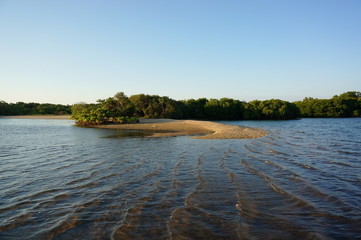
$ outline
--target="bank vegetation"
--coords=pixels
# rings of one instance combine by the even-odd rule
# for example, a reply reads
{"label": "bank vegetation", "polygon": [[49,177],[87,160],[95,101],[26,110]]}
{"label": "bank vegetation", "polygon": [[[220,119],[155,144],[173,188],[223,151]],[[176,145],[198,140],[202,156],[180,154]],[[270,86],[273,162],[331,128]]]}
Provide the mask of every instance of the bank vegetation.
{"label": "bank vegetation", "polygon": [[0,100],[0,115],[64,115],[71,114],[78,124],[84,126],[117,123],[132,123],[137,122],[139,118],[161,118],[184,119],[209,120],[284,120],[302,118],[318,118],[361,117],[361,92],[351,91],[333,97],[329,99],[306,98],[302,101],[292,102],[277,99],[263,100],[265,101],[256,100],[248,102],[237,100],[231,98],[211,99],[204,98],[183,100],[175,100],[165,96],[138,94],[128,97],[122,91],[109,98],[98,100],[95,104],[79,103],[71,105],[28,103],[19,102],[17,103],[7,103]]}

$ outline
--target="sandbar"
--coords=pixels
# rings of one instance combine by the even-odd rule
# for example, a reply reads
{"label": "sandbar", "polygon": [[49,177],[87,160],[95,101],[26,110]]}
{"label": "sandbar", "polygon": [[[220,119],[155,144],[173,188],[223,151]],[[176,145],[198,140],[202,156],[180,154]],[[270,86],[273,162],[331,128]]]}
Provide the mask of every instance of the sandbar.
{"label": "sandbar", "polygon": [[[207,121],[189,120],[158,119],[140,119],[140,123],[128,124],[115,124],[99,125],[93,126],[94,128],[117,129],[146,131],[152,134],[148,137],[168,137],[185,136],[189,135],[196,139],[253,139],[263,137],[267,135],[267,131],[258,128],[244,127]],[[17,116],[0,116],[0,118],[25,119],[70,119],[71,115],[21,115]]]}
{"label": "sandbar", "polygon": [[226,124],[219,123],[208,121],[186,120],[160,119],[140,119],[140,123],[128,124],[121,124],[99,125],[94,127],[99,128],[113,129],[134,130],[138,130],[151,131],[152,135],[149,137],[170,137],[192,135],[197,135],[191,138],[198,139],[253,139],[263,137],[267,135],[267,131],[261,129],[248,127],[244,127]]}

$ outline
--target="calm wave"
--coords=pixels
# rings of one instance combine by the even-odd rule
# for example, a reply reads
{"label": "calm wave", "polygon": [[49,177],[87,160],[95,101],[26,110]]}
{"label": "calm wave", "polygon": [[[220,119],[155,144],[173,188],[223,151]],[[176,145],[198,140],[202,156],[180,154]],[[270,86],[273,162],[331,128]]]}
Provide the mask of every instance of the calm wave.
{"label": "calm wave", "polygon": [[61,120],[0,119],[0,239],[355,239],[361,237],[361,119],[305,119],[293,121],[251,121],[227,122],[231,124],[258,127],[268,130],[270,134],[266,137],[253,140],[199,140],[182,137],[157,139],[141,137],[143,133],[73,127],[73,121]]}

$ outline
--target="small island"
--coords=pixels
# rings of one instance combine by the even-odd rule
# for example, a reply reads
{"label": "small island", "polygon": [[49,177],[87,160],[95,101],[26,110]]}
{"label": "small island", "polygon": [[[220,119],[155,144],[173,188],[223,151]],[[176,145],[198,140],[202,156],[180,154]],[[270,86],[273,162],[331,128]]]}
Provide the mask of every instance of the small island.
{"label": "small island", "polygon": [[123,92],[119,92],[112,97],[101,99],[92,104],[80,103],[69,105],[29,103],[18,102],[14,104],[0,101],[0,116],[12,115],[16,118],[68,118],[68,114],[76,121],[76,125],[83,127],[120,129],[140,131],[144,131],[149,137],[163,137],[193,135],[193,138],[208,139],[239,139],[258,138],[267,135],[266,131],[259,129],[223,124],[209,121],[228,120],[286,120],[304,118],[340,118],[361,117],[361,93],[356,91],[351,91],[326,99],[320,99],[306,98],[302,101],[291,102],[275,99],[261,101],[257,100],[246,102],[229,98],[213,99],[204,98],[183,100],[175,100],[165,96],[138,94],[128,97]]}
{"label": "small island", "polygon": [[[260,129],[223,124],[209,121],[207,120],[247,120],[251,119],[264,120],[280,120],[295,119],[300,118],[305,104],[313,100],[306,99],[302,102],[295,103],[274,99],[263,101],[254,101],[247,103],[237,100],[226,98],[218,99],[205,99],[177,101],[167,97],[139,94],[128,97],[122,92],[118,92],[115,96],[100,100],[95,104],[91,104],[79,103],[72,106],[72,119],[76,120],[77,125],[85,127],[104,128],[148,131],[151,137],[168,137],[173,136],[198,135],[192,138],[205,139],[245,139],[258,138],[268,135],[266,131]],[[357,92],[348,92],[335,97],[328,102],[352,103],[353,108],[345,107],[350,110],[342,112],[337,116],[359,116],[359,108],[357,107],[360,99],[360,94]],[[333,109],[337,109],[337,103]],[[330,117],[334,115],[326,115]]]}
{"label": "small island", "polygon": [[145,131],[151,133],[148,137],[172,137],[190,135],[197,135],[191,138],[198,139],[250,139],[259,138],[267,135],[267,132],[261,129],[247,127],[243,127],[207,121],[187,120],[159,119],[140,119],[139,123],[123,124],[105,124],[95,125],[92,127],[100,128]]}
{"label": "small island", "polygon": [[[192,138],[203,139],[250,139],[262,137],[268,134],[266,131],[260,129],[230,125],[207,121],[193,120],[183,120],[181,116],[185,109],[180,109],[179,103],[166,97],[140,95],[136,95],[129,98],[121,91],[112,97],[102,100],[98,100],[98,104],[75,104],[72,108],[72,119],[76,120],[76,125],[85,127],[115,129],[132,130],[138,130],[148,132],[150,137],[170,137],[190,135],[197,135]],[[182,119],[176,121],[175,118]]]}

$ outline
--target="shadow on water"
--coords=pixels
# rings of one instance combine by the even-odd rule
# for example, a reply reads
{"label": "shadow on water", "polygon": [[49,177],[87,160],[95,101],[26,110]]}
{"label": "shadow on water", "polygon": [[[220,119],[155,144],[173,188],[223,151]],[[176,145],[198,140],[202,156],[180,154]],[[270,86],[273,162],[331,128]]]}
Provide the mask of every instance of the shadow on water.
{"label": "shadow on water", "polygon": [[110,130],[110,133],[102,138],[116,139],[121,138],[136,138],[147,137],[151,136],[156,133],[166,133],[170,131],[151,130],[126,130],[120,129],[122,130]]}
{"label": "shadow on water", "polygon": [[154,133],[152,132],[143,131],[135,130],[112,130],[110,134],[103,137],[102,138],[116,139],[120,138],[137,137],[145,137],[150,136]]}

